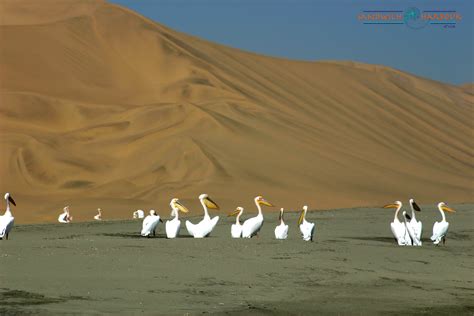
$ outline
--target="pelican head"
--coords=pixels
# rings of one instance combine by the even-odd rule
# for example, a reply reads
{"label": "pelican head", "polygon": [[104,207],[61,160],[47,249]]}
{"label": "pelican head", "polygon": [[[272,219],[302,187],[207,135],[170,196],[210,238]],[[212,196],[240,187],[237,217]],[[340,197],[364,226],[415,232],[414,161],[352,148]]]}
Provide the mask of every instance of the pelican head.
{"label": "pelican head", "polygon": [[69,206],[65,206],[63,209],[63,211],[67,213],[68,211],[69,213]]}
{"label": "pelican head", "polygon": [[444,211],[451,212],[455,212],[455,210],[447,206],[445,202],[441,202],[439,203],[438,204],[438,208]]}
{"label": "pelican head", "polygon": [[211,209],[215,209],[219,210],[220,209],[218,205],[207,195],[209,194],[201,194],[199,197],[199,198],[206,206],[207,207]]}
{"label": "pelican head", "polygon": [[257,196],[255,199],[255,202],[259,204],[265,205],[271,207],[275,206],[266,200],[261,196]]}
{"label": "pelican head", "polygon": [[308,207],[307,205],[303,206],[300,216],[298,220],[298,225],[301,225],[305,218],[305,213],[307,212],[308,208]]}
{"label": "pelican head", "polygon": [[410,205],[412,206],[414,210],[420,212],[421,210],[421,209],[418,205],[414,200],[412,197],[409,201]]}
{"label": "pelican head", "polygon": [[282,220],[284,211],[284,208],[281,208],[280,211],[278,220]]}
{"label": "pelican head", "polygon": [[171,206],[173,210],[176,209],[185,213],[187,213],[189,212],[187,208],[183,205],[181,203],[178,198],[173,198],[170,203],[170,207]]}
{"label": "pelican head", "polygon": [[228,215],[228,217],[232,216],[236,216],[237,215],[244,210],[243,207],[237,207],[233,212]]}
{"label": "pelican head", "polygon": [[155,210],[151,210],[149,211],[150,215],[155,216],[156,216],[156,211]]}
{"label": "pelican head", "polygon": [[397,208],[395,209],[401,208],[402,204],[402,202],[400,201],[395,201],[394,203],[385,205],[383,208]]}
{"label": "pelican head", "polygon": [[16,205],[16,204],[14,200],[11,196],[10,193],[6,193],[4,197],[6,201],[7,201],[11,202],[15,207]]}

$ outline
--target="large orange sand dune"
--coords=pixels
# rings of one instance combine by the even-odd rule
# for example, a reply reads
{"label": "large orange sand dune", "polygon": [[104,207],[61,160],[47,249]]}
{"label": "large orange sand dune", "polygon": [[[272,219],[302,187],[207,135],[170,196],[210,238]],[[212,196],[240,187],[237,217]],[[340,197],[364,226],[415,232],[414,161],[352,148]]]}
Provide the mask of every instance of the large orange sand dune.
{"label": "large orange sand dune", "polygon": [[0,2],[0,92],[1,192],[11,192],[19,204],[14,210],[17,222],[54,221],[63,205],[69,204],[76,219],[90,219],[99,205],[107,218],[128,218],[132,210],[154,208],[167,217],[170,197],[181,197],[190,208],[200,213],[196,195],[207,191],[227,212],[240,204],[253,213],[252,198],[259,193],[278,206],[294,209],[306,203],[316,209],[377,205],[414,196],[420,203],[473,201],[473,86],[458,87],[414,76],[388,67],[347,62],[299,62],[256,55],[205,41],[164,27],[122,7],[99,1],[76,2],[55,0],[36,2],[24,0]]}

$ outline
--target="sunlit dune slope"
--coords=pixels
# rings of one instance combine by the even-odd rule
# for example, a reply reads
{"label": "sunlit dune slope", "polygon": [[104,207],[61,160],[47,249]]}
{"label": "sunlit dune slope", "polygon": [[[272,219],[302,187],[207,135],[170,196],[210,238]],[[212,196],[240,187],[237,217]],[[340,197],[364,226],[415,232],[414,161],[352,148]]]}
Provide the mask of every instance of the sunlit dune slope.
{"label": "sunlit dune slope", "polygon": [[260,194],[278,206],[294,209],[306,204],[315,209],[380,205],[398,199],[416,198],[420,203],[473,201],[473,90],[429,80],[386,67],[347,62],[299,62],[251,54],[174,31],[124,8],[101,1],[85,1],[73,6],[71,1],[41,1],[41,7],[32,6],[32,1],[1,1],[0,8],[0,137],[2,153],[0,163],[0,191],[11,193],[18,203],[15,213],[17,222],[54,221],[63,205],[69,204],[76,219],[91,219],[97,207],[103,208],[105,218],[128,218],[133,210],[155,208],[163,215],[169,216],[169,199],[179,197],[195,212],[201,212],[196,196],[206,191],[227,212],[239,205],[254,213],[253,197]]}

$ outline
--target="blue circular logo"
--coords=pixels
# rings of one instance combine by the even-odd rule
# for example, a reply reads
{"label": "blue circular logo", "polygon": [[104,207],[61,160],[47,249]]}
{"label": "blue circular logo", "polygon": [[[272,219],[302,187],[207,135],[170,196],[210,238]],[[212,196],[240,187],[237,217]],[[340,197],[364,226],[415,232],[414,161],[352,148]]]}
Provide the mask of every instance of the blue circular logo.
{"label": "blue circular logo", "polygon": [[404,13],[404,21],[407,26],[413,29],[420,29],[426,26],[428,22],[428,21],[423,20],[421,13],[421,12],[418,8],[414,7],[409,7],[411,8],[406,9]]}

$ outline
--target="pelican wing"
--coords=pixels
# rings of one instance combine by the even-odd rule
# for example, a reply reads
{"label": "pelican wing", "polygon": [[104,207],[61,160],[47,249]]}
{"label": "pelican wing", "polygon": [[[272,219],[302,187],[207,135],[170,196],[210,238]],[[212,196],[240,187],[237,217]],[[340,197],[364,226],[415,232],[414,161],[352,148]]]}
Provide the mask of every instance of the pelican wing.
{"label": "pelican wing", "polygon": [[11,230],[14,224],[14,217],[8,216],[4,216],[0,217],[0,238],[4,238]]}
{"label": "pelican wing", "polygon": [[155,216],[149,215],[145,217],[142,224],[142,228],[141,235],[147,237],[145,236],[149,236],[156,228],[159,222],[160,218],[159,216]]}
{"label": "pelican wing", "polygon": [[248,219],[243,223],[242,232],[242,238],[250,238],[257,234],[261,228],[263,224],[263,217],[256,216]]}
{"label": "pelican wing", "polygon": [[447,222],[435,222],[433,226],[433,234],[431,238],[432,241],[436,244],[438,244],[445,235],[446,237],[447,231],[448,233],[449,223]]}
{"label": "pelican wing", "polygon": [[165,227],[167,238],[176,238],[178,235],[181,223],[181,221],[176,219],[174,219],[166,222]]}

